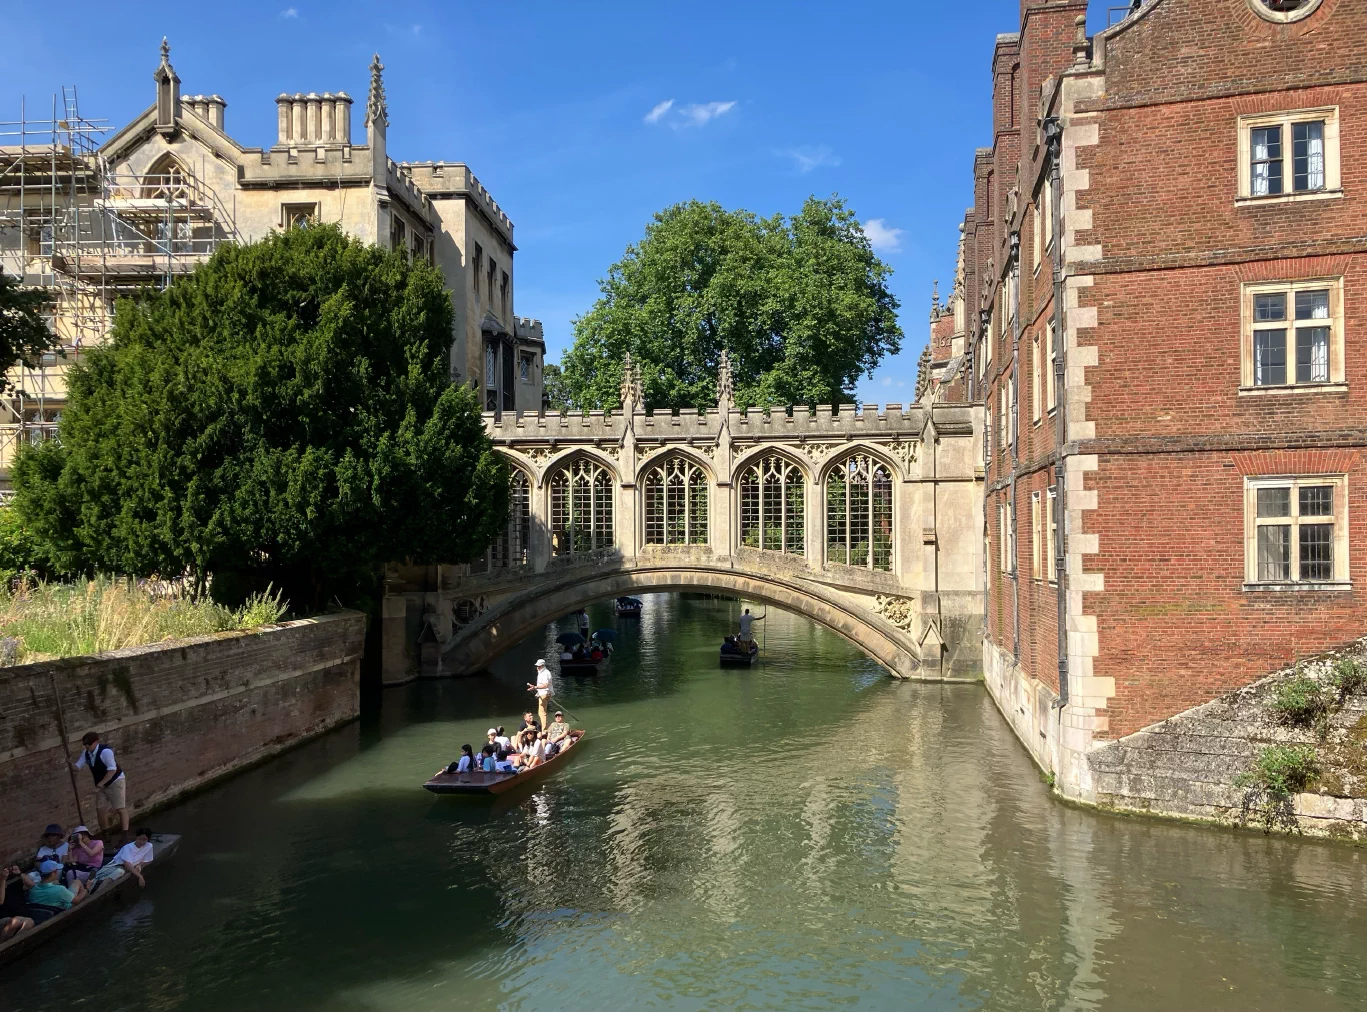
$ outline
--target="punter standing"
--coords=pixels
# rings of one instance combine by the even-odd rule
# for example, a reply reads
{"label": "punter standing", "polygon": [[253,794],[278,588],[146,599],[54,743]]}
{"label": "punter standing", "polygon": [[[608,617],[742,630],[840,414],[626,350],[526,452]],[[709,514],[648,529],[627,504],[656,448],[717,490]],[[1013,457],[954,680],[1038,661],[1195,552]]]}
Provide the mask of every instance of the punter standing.
{"label": "punter standing", "polygon": [[118,816],[122,831],[126,834],[129,828],[129,817],[126,799],[126,782],[124,773],[117,763],[112,748],[102,743],[98,733],[91,731],[83,736],[84,751],[73,765],[76,769],[89,768],[95,783],[95,799],[98,826],[102,830],[107,826],[106,813],[112,809]]}
{"label": "punter standing", "polygon": [[552,694],[552,676],[544,659],[539,659],[536,663],[536,684],[527,683],[528,691],[536,692],[541,728],[547,727],[547,710],[548,702]]}

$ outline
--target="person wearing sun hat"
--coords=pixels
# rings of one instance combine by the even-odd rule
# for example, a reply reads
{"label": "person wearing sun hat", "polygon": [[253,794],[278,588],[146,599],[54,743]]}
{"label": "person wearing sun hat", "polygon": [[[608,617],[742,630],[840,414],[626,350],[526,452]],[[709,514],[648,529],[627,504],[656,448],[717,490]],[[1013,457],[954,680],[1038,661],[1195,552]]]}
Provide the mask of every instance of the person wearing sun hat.
{"label": "person wearing sun hat", "polygon": [[552,677],[544,659],[538,659],[536,663],[536,682],[527,684],[528,691],[536,694],[541,728],[547,727],[547,707],[553,690]]}
{"label": "person wearing sun hat", "polygon": [[67,859],[66,884],[69,888],[78,882],[87,882],[91,876],[95,874],[103,864],[104,846],[101,840],[93,838],[88,828],[82,824],[72,829],[68,839],[70,847]]}

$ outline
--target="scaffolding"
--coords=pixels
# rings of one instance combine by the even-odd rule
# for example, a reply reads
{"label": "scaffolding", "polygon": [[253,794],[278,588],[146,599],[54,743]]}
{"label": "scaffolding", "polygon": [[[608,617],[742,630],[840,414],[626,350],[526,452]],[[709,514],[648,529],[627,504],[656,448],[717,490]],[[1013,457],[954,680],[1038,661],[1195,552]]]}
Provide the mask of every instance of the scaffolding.
{"label": "scaffolding", "polygon": [[162,289],[203,262],[223,243],[239,239],[233,218],[212,189],[178,161],[157,162],[149,175],[113,172],[101,154],[99,145],[109,126],[80,116],[76,88],[66,87],[52,98],[51,116],[30,119],[26,101],[21,100],[19,120],[0,121],[0,267],[27,287],[42,288],[50,294],[45,316],[58,346],[33,367],[18,365],[8,373],[12,386],[0,399],[0,496],[8,489],[10,467],[19,445],[53,438],[66,400],[66,370],[87,350],[108,340],[116,300]]}

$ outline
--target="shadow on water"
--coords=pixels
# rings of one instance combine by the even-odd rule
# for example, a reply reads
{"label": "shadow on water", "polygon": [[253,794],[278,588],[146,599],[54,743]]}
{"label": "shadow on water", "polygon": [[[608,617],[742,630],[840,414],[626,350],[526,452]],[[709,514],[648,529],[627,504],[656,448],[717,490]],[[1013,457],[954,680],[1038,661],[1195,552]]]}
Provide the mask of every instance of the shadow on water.
{"label": "shadow on water", "polygon": [[[610,676],[560,685],[557,695],[593,732],[581,756],[526,794],[479,805],[420,791],[420,781],[493,724],[517,724],[532,663],[554,643],[555,628],[499,658],[488,677],[416,684],[386,694],[382,711],[162,813],[156,824],[187,835],[182,853],[129,909],[99,918],[0,978],[0,1006],[7,1008],[687,1008],[725,1006],[804,1008],[1354,1008],[1367,1004],[1360,954],[1367,940],[1363,851],[1110,816],[1056,804],[980,686],[895,685],[846,643],[801,619],[770,609],[766,662],[752,670],[718,671],[715,646],[741,604],[654,595],[636,630],[625,624]],[[594,625],[612,625],[608,603],[591,608]]]}

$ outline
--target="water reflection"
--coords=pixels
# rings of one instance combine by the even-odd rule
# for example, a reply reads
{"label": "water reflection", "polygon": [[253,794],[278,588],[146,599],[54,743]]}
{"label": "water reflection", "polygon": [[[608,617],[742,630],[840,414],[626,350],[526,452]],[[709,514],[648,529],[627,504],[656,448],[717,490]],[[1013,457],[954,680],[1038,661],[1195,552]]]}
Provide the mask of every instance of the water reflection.
{"label": "water reflection", "polygon": [[[502,658],[491,678],[423,684],[390,694],[380,721],[348,728],[190,801],[158,822],[188,835],[181,855],[134,907],[86,926],[0,979],[0,1006],[59,1008],[693,1008],[701,1006],[911,1008],[1350,1008],[1367,1001],[1358,955],[1367,939],[1362,851],[1111,816],[1056,804],[980,687],[893,684],[845,643],[798,618],[769,610],[764,664],[750,671],[719,671],[715,655],[720,629],[738,613],[738,603],[651,595],[640,620],[626,620],[610,676],[558,687],[557,696],[592,732],[580,755],[550,782],[490,807],[427,795],[416,783],[492,724],[516,725],[532,662],[553,648],[555,628]],[[594,627],[614,624],[607,603],[590,610]]]}

